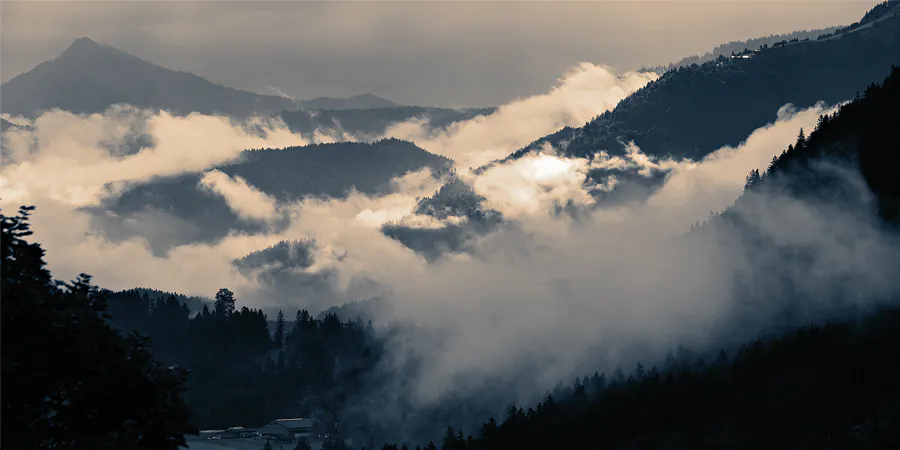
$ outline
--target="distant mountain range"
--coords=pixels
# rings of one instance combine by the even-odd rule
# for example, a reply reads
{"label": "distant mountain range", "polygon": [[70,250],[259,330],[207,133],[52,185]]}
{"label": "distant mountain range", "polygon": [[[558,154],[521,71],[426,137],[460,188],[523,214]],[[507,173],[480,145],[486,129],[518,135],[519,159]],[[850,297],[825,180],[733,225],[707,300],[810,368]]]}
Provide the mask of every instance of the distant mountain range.
{"label": "distant mountain range", "polygon": [[[275,149],[246,150],[238,160],[215,168],[233,177],[241,177],[252,186],[281,201],[295,201],[308,196],[338,198],[347,194],[350,188],[369,195],[391,192],[390,180],[409,172],[427,168],[438,174],[452,166],[452,160],[427,152],[410,142],[394,139],[386,139],[370,143],[347,142]],[[211,193],[199,186],[202,173],[188,173],[176,176],[157,178],[146,183],[133,186],[95,212],[96,224],[112,238],[123,238],[142,233],[125,225],[127,218],[156,217],[163,216],[180,219],[187,225],[167,228],[168,234],[145,236],[155,251],[162,252],[174,245],[200,241],[215,241],[226,235],[230,229],[254,230],[259,225],[240,220],[221,196]]]}
{"label": "distant mountain range", "polygon": [[0,87],[0,94],[3,98],[2,111],[9,114],[33,117],[48,109],[58,108],[77,113],[95,113],[104,111],[113,104],[125,103],[141,108],[162,109],[181,114],[194,112],[240,116],[284,110],[295,107],[294,101],[282,97],[262,95],[218,85],[196,75],[167,69],[87,38],[79,38],[58,57],[40,64],[30,71],[10,79]]}
{"label": "distant mountain range", "polygon": [[125,103],[142,108],[166,110],[176,114],[195,112],[240,117],[298,109],[332,109],[347,110],[397,107],[395,103],[370,93],[366,93],[348,98],[318,98],[306,101],[296,101],[282,96],[264,95],[219,85],[194,74],[168,69],[85,37],[77,39],[59,56],[9,80],[0,87],[0,95],[3,99],[2,112],[12,115],[32,118],[49,109],[58,108],[77,113],[100,113],[115,104]]}
{"label": "distant mountain range", "polygon": [[322,97],[299,102],[300,109],[317,110],[332,110],[355,109],[365,109],[388,108],[398,107],[399,105],[386,99],[370,93],[366,93],[346,98],[340,98]]}
{"label": "distant mountain range", "polygon": [[452,109],[412,106],[401,106],[399,107],[351,109],[315,110],[304,110],[284,111],[280,115],[290,130],[298,134],[307,135],[318,129],[332,129],[341,130],[355,137],[363,136],[375,138],[383,136],[386,131],[391,125],[416,119],[426,119],[431,130],[442,129],[456,122],[472,119],[477,116],[492,114],[497,109],[493,108]]}

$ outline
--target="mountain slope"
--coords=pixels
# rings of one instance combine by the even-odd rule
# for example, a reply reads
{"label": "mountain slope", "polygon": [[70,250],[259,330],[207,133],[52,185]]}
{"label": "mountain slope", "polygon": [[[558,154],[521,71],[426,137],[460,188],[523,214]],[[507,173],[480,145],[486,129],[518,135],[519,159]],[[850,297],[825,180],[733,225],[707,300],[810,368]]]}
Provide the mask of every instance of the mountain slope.
{"label": "mountain slope", "polygon": [[162,109],[181,114],[194,112],[240,116],[284,110],[295,107],[294,101],[280,97],[262,95],[218,85],[193,74],[170,70],[86,38],[79,38],[58,57],[40,64],[30,71],[10,79],[0,87],[0,95],[3,99],[2,111],[14,115],[33,117],[48,109],[58,108],[77,113],[99,113],[116,103],[127,103],[140,108]]}
{"label": "mountain slope", "polygon": [[[440,171],[452,165],[450,160],[428,152],[409,142],[393,139],[387,139],[370,143],[349,143],[321,144],[281,149],[261,149],[245,151],[236,162],[214,168],[232,177],[242,177],[251,186],[280,201],[295,201],[307,196],[338,198],[346,195],[351,188],[363,193],[373,195],[390,192],[390,179],[424,168]],[[187,228],[171,227],[171,234],[163,236],[146,236],[154,248],[161,251],[171,246],[188,242],[217,240],[233,228],[252,230],[257,225],[239,219],[222,197],[199,186],[203,173],[189,173],[176,176],[156,179],[144,184],[131,187],[120,196],[110,201],[104,208],[115,213],[114,220],[101,211],[96,217],[99,226],[114,238],[132,235],[136,231],[121,227],[127,217],[142,217],[149,213],[162,214],[186,221]]]}
{"label": "mountain slope", "polygon": [[[838,193],[834,188],[840,188],[841,180],[821,173],[816,163],[826,160],[843,164],[859,171],[876,200],[879,214],[887,221],[900,224],[900,138],[900,111],[896,108],[900,101],[900,67],[893,67],[889,77],[880,85],[873,84],[866,88],[861,98],[844,106],[834,115],[821,117],[817,127],[808,137],[801,137],[770,164],[769,168],[762,174],[751,175],[748,183],[750,191],[778,189],[789,192],[795,196],[811,196],[823,198]],[[723,214],[727,218],[733,210],[739,210],[740,200],[735,207]]]}
{"label": "mountain slope", "polygon": [[743,41],[734,41],[723,44],[717,45],[713,50],[702,55],[696,55],[683,58],[678,62],[665,65],[655,66],[643,69],[641,70],[653,72],[661,73],[681,67],[696,64],[701,64],[716,59],[720,56],[728,56],[732,53],[738,53],[746,49],[755,49],[764,45],[772,45],[781,41],[798,41],[808,39],[815,39],[823,34],[833,33],[839,27],[830,27],[821,29],[805,30],[782,34],[775,34],[763,37],[754,38]]}
{"label": "mountain slope", "polygon": [[879,81],[892,65],[900,63],[900,4],[894,3],[894,7],[882,12],[886,18],[876,26],[842,34],[843,38],[800,42],[756,52],[748,59],[722,57],[699,66],[694,65],[669,72],[619,103],[616,108],[576,129],[568,128],[546,137],[513,154],[512,159],[536,150],[545,142],[559,146],[566,141],[565,153],[571,156],[587,156],[602,150],[617,154],[623,153],[621,142],[633,140],[645,153],[658,156],[669,155],[699,159],[719,147],[737,144],[754,130],[772,120],[776,111],[788,102],[803,109],[821,101],[831,104],[851,99],[868,84]]}
{"label": "mountain slope", "polygon": [[321,97],[300,102],[300,108],[310,110],[327,110],[360,109],[391,108],[401,106],[379,96],[369,93],[365,93],[347,98],[341,98]]}
{"label": "mountain slope", "polygon": [[[542,150],[547,142],[569,157],[591,157],[602,150],[614,155],[624,155],[624,142],[634,141],[644,153],[655,156],[687,157],[697,160],[725,145],[736,145],[756,129],[774,120],[778,109],[789,102],[802,109],[822,100],[831,104],[852,99],[870,83],[881,80],[894,64],[900,64],[900,9],[896,1],[875,7],[866,15],[865,26],[851,26],[837,37],[825,37],[817,41],[801,41],[755,52],[748,58],[721,58],[707,63],[672,70],[622,101],[611,111],[605,113],[579,128],[567,127],[536,141],[495,164],[509,161]],[[433,214],[436,210],[480,222],[482,202],[467,189],[442,189],[433,196],[420,201],[420,213]],[[624,201],[639,201],[649,195],[664,182],[665,172],[650,179],[618,170],[616,188],[610,193],[597,191],[597,201],[606,204]],[[473,231],[467,228],[461,237],[455,225],[443,230],[408,230],[389,226],[390,235],[422,252],[424,239],[411,236],[432,235],[440,248],[459,249],[465,247],[465,236]],[[593,179],[602,183],[610,172],[597,170],[590,173]]]}

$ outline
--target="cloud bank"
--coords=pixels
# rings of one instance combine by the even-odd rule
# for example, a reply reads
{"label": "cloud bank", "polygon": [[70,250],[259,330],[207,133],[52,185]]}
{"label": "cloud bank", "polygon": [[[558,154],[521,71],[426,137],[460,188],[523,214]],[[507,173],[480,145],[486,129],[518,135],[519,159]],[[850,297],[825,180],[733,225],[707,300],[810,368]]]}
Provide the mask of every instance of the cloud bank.
{"label": "cloud bank", "polygon": [[[47,248],[47,260],[56,277],[69,278],[86,271],[102,286],[117,290],[142,285],[193,295],[210,295],[221,287],[231,287],[242,301],[255,298],[261,287],[255,278],[236,272],[232,260],[284,240],[314,239],[314,261],[304,274],[327,274],[346,299],[383,294],[391,312],[379,321],[404,325],[388,339],[389,358],[381,370],[401,374],[415,361],[414,378],[397,377],[370,393],[382,403],[401,395],[410,405],[425,406],[478,390],[501,378],[511,398],[540,391],[571,375],[655,358],[678,344],[703,346],[720,334],[736,310],[737,292],[744,287],[733,275],[763,270],[787,274],[797,283],[791,288],[826,299],[843,290],[836,283],[851,279],[859,289],[852,298],[859,299],[893,293],[893,282],[883,268],[896,267],[897,241],[879,231],[867,214],[838,213],[833,206],[799,201],[769,193],[746,195],[742,218],[775,242],[812,248],[811,277],[732,235],[680,237],[690,225],[731,204],[742,191],[745,175],[752,169],[762,169],[795,138],[799,128],[812,129],[819,115],[831,109],[821,105],[801,112],[782,107],[774,123],[756,130],[738,147],[720,149],[700,161],[652,159],[630,144],[624,156],[599,155],[592,160],[560,158],[552,149],[460,177],[508,220],[508,225],[475,240],[469,252],[431,262],[381,233],[380,224],[393,220],[435,229],[443,223],[412,213],[417,198],[431,194],[441,183],[422,171],[394,181],[395,193],[374,198],[354,192],[342,199],[306,199],[289,205],[276,202],[243,181],[210,168],[236,158],[244,148],[281,147],[308,143],[276,123],[260,120],[248,125],[210,116],[173,117],[167,114],[116,108],[104,115],[80,116],[56,110],[32,122],[33,130],[13,130],[5,138],[1,205],[9,210],[20,204],[38,205],[34,220],[35,238]],[[126,186],[166,175],[207,171],[200,184],[244,218],[265,221],[282,213],[291,220],[283,230],[231,235],[215,244],[182,245],[155,257],[140,238],[115,243],[92,231],[90,217],[80,210],[118,193]],[[500,157],[563,125],[579,125],[650,80],[634,74],[619,77],[599,66],[582,65],[547,94],[501,107],[495,115],[461,123],[434,135],[423,124],[403,123],[390,131],[468,165]],[[594,169],[632,171],[645,176],[668,171],[664,185],[644,202],[599,208],[592,206],[585,174]],[[750,336],[777,314],[777,309],[756,303],[751,326],[739,330]],[[152,144],[121,152],[123,141],[138,141],[145,134]],[[560,204],[574,204],[579,215],[551,214]],[[777,295],[783,288],[775,282],[757,288]],[[825,316],[831,310],[824,299],[813,307]],[[284,307],[298,306],[304,299],[283,298]],[[358,280],[372,280],[372,291],[360,290]],[[616,180],[608,177],[601,189],[615,188]]]}
{"label": "cloud bank", "polygon": [[477,167],[508,155],[534,141],[567,126],[580,126],[596,116],[615,107],[617,103],[648,83],[658,78],[657,74],[630,72],[618,75],[606,66],[582,63],[569,70],[559,79],[556,86],[546,93],[514,101],[499,107],[495,113],[455,123],[445,129],[433,133],[425,120],[409,121],[393,125],[385,131],[385,136],[414,141],[420,146],[430,151],[455,160],[460,168]]}

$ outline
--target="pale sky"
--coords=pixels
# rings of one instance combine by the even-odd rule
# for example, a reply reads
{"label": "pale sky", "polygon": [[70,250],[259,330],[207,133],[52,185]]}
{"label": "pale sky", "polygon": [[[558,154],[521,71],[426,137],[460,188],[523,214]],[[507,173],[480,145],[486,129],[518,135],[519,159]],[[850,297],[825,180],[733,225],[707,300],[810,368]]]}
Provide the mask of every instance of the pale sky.
{"label": "pale sky", "polygon": [[606,64],[620,70],[672,62],[689,55],[703,53],[721,43],[777,33],[853,23],[879,1],[869,0],[810,1],[806,0],[755,1],[711,0],[538,2],[486,1],[274,1],[4,1],[0,2],[0,72],[3,82],[62,52],[76,38],[86,36],[172,69],[188,71],[225,85],[269,94],[274,87],[296,98],[352,95],[368,91],[401,103],[446,106],[487,106],[546,91],[567,68],[581,61]]}

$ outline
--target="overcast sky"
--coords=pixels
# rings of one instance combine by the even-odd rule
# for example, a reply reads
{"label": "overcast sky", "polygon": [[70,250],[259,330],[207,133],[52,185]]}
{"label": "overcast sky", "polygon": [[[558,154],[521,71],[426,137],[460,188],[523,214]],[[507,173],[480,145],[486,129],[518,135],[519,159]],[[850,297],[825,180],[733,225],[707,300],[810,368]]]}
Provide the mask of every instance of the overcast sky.
{"label": "overcast sky", "polygon": [[809,1],[805,0],[754,1],[706,0],[555,2],[468,1],[322,2],[296,1],[261,2],[241,1],[5,1],[0,2],[0,72],[4,81],[62,52],[76,38],[86,36],[167,67],[192,72],[222,84],[269,94],[272,86],[294,97],[347,96],[369,91],[400,103],[448,106],[487,106],[546,91],[565,69],[581,61],[606,64],[621,70],[671,62],[686,56],[710,51],[716,44],[770,34],[852,23],[878,1],[866,0]]}

